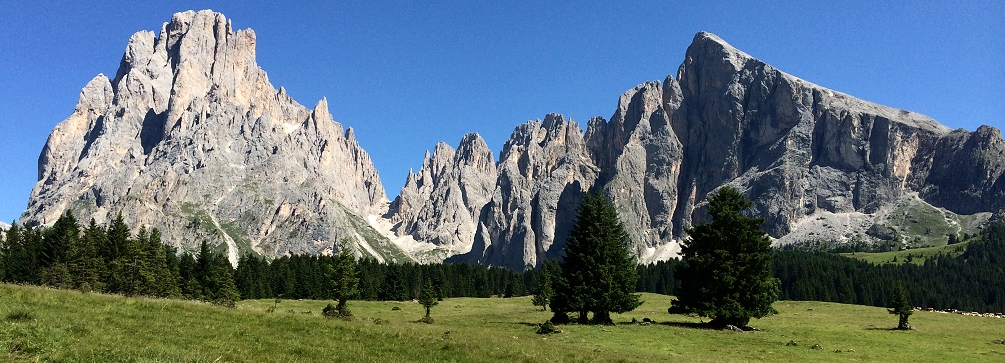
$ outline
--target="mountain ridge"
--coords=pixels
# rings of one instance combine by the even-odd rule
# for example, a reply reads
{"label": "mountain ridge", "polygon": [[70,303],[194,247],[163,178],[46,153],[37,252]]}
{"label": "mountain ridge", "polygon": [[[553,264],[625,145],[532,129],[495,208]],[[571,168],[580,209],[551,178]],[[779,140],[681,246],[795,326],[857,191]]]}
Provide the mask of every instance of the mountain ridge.
{"label": "mountain ridge", "polygon": [[867,233],[873,225],[898,228],[897,243],[938,243],[945,238],[895,225],[905,210],[940,210],[944,223],[934,230],[961,233],[1005,206],[1005,144],[999,130],[985,125],[973,132],[951,129],[926,116],[869,102],[810,83],[772,67],[707,32],[696,33],[678,70],[661,81],[644,82],[620,95],[611,118],[591,117],[584,131],[577,122],[556,113],[516,126],[496,158],[478,133],[465,134],[456,148],[438,142],[417,171],[410,171],[398,196],[390,202],[368,154],[359,146],[353,129],[334,121],[324,97],[311,110],[293,100],[282,86],[277,91],[255,60],[255,33],[252,29],[234,30],[226,16],[206,10],[177,13],[158,32],[140,31],[131,36],[114,79],[99,74],[84,87],[73,113],[54,129],[39,157],[38,180],[21,221],[50,225],[65,210],[105,223],[120,212],[129,224],[161,228],[166,243],[191,250],[201,239],[225,243],[232,261],[242,252],[274,257],[294,253],[331,253],[343,247],[382,261],[460,261],[523,269],[537,267],[544,259],[559,257],[582,194],[602,189],[619,209],[636,256],[644,263],[676,256],[686,228],[705,218],[705,196],[726,184],[740,189],[755,203],[750,213],[766,219],[765,229],[779,244],[814,238],[885,241]]}

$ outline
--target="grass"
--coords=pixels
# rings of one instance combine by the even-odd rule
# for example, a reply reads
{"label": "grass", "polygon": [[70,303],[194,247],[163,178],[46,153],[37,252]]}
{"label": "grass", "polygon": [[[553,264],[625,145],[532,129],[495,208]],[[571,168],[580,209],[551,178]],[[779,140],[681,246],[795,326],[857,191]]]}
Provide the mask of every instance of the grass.
{"label": "grass", "polygon": [[[538,325],[551,315],[532,306],[528,298],[494,299],[461,298],[444,300],[431,311],[436,324],[416,323],[425,311],[413,302],[349,302],[356,317],[353,321],[321,318],[320,311],[327,301],[281,301],[272,313],[273,300],[241,301],[234,310],[197,302],[134,298],[0,284],[0,334],[0,360],[8,361],[251,362],[382,362],[389,361],[442,362],[589,362],[612,361],[635,362],[669,361],[706,362],[757,361],[992,361],[1005,359],[1005,346],[992,342],[1005,336],[1005,320],[919,312],[910,319],[916,331],[891,331],[897,319],[880,308],[817,302],[776,302],[777,315],[752,322],[761,331],[742,333],[692,328],[697,319],[665,314],[670,297],[644,293],[645,304],[634,312],[614,316],[615,326],[559,326],[563,333],[544,336],[535,334]],[[633,318],[654,318],[658,323],[648,327],[627,323]],[[816,343],[825,349],[810,349]],[[791,340],[799,345],[785,346]]]}
{"label": "grass", "polygon": [[[946,254],[950,256],[958,256],[964,252],[969,241],[950,245],[945,245],[933,247],[915,248],[900,251],[878,252],[866,253],[868,252],[841,253],[842,256],[860,259],[875,264],[898,264],[911,263],[919,265],[923,264],[925,260],[940,254]],[[911,257],[911,261],[907,261],[909,254]]]}
{"label": "grass", "polygon": [[980,213],[972,215],[959,215],[947,210],[935,207],[919,199],[909,199],[897,203],[894,210],[887,214],[883,220],[877,222],[885,226],[893,228],[902,236],[911,247],[922,247],[945,246],[948,240],[948,234],[955,234],[960,237],[965,233],[975,233],[980,225],[990,216],[986,213]]}

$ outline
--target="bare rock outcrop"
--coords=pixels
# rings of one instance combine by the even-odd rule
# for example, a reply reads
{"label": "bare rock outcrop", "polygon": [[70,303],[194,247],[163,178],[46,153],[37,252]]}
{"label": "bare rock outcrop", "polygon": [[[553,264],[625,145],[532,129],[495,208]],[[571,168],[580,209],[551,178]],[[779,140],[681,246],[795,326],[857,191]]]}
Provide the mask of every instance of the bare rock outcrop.
{"label": "bare rock outcrop", "polygon": [[795,78],[733,47],[711,33],[697,33],[675,75],[638,85],[621,96],[611,119],[591,118],[584,133],[577,123],[555,114],[517,126],[496,162],[484,140],[476,134],[465,135],[456,149],[440,142],[416,173],[410,173],[398,197],[390,203],[369,157],[356,141],[353,130],[334,121],[323,98],[311,110],[294,101],[283,88],[275,89],[255,60],[255,32],[235,29],[223,15],[208,11],[178,13],[156,33],[141,31],[131,36],[114,79],[99,74],[83,88],[73,113],[55,127],[38,158],[38,178],[20,222],[50,225],[66,210],[104,224],[120,213],[130,225],[160,228],[165,242],[190,250],[200,242],[226,243],[233,262],[239,254],[252,252],[271,257],[294,253],[323,254],[344,248],[385,261],[463,261],[522,269],[538,267],[545,258],[560,257],[583,193],[600,189],[614,200],[640,262],[674,257],[688,226],[705,219],[706,197],[724,184],[738,188],[754,203],[750,213],[766,219],[765,230],[781,244],[803,239],[899,238],[912,229],[897,227],[920,210],[946,222],[936,235],[917,239],[933,243],[945,234],[971,230],[1005,208],[1005,143],[999,130],[985,125],[974,132],[951,130],[924,115],[874,104]]}
{"label": "bare rock outcrop", "polygon": [[333,120],[324,98],[311,110],[292,100],[283,88],[276,90],[255,60],[256,35],[251,29],[235,30],[223,15],[206,10],[177,13],[157,34],[144,30],[130,38],[114,80],[98,74],[81,92],[77,107],[51,134],[38,160],[38,179],[21,220],[51,225],[65,210],[71,210],[81,219],[104,223],[121,213],[129,225],[159,227],[166,243],[190,249],[203,240],[228,244],[231,262],[241,253],[256,252],[270,257],[292,253],[331,253],[343,240],[358,253],[384,260],[408,259],[368,226],[364,217],[382,212],[387,196],[369,157],[356,141],[353,132]]}
{"label": "bare rock outcrop", "polygon": [[727,184],[740,188],[754,203],[755,213],[766,219],[765,229],[776,238],[786,235],[801,219],[819,212],[840,213],[851,212],[874,213],[884,206],[924,186],[935,155],[935,148],[949,132],[948,128],[923,115],[874,104],[809,83],[784,73],[736,49],[710,33],[699,33],[688,50],[678,73],[683,99],[673,118],[673,127],[684,147],[684,160],[680,177],[681,195],[675,217],[677,229],[703,217],[702,205],[704,197],[719,186]]}
{"label": "bare rock outcrop", "polygon": [[638,86],[622,95],[618,103],[618,107],[609,123],[598,117],[591,119],[586,134],[590,152],[601,171],[599,182],[619,211],[619,215],[633,243],[636,254],[644,259],[650,257],[657,248],[673,240],[673,217],[678,197],[677,186],[683,153],[682,146],[671,128],[670,117],[680,103],[680,90],[676,82],[668,78],[665,89],[657,82],[649,82]]}
{"label": "bare rock outcrop", "polygon": [[418,172],[409,174],[399,195],[391,205],[387,216],[393,223],[392,231],[399,237],[409,235],[415,240],[433,244],[433,249],[424,251],[422,256],[416,256],[420,261],[432,260],[441,261],[448,256],[470,252],[482,208],[490,199],[496,184],[497,171],[493,155],[480,135],[471,132],[463,137],[456,151],[444,142],[437,144],[432,154],[427,153],[423,164]]}
{"label": "bare rock outcrop", "polygon": [[[751,214],[765,218],[765,230],[782,244],[805,238],[828,238],[839,242],[869,237],[867,231],[876,223],[908,223],[911,213],[922,211],[944,215],[945,224],[932,228],[949,233],[961,233],[1005,207],[1005,144],[998,129],[984,126],[974,132],[954,131],[923,115],[867,102],[793,77],[738,50],[711,33],[697,33],[675,77],[641,84],[622,95],[610,122],[598,117],[592,118],[582,139],[577,128],[552,129],[562,123],[524,124],[516,129],[501,157],[496,192],[483,211],[473,247],[465,260],[520,269],[534,266],[544,257],[560,256],[568,222],[574,218],[574,205],[563,204],[591,188],[601,188],[614,200],[640,262],[674,257],[687,227],[705,219],[706,196],[724,184],[739,188],[753,203]],[[914,237],[932,244],[946,235]],[[917,232],[905,226],[897,232],[906,235]],[[553,138],[556,134],[566,134],[565,145]],[[580,140],[586,144],[586,153],[578,147]],[[567,198],[558,191],[569,189]]]}
{"label": "bare rock outcrop", "polygon": [[536,120],[518,126],[505,144],[499,160],[497,181],[491,199],[482,209],[472,248],[467,255],[457,257],[452,261],[465,261],[521,269],[537,267],[544,259],[559,257],[576,215],[575,211],[583,194],[591,189],[599,173],[588,152],[582,132],[578,124],[557,114],[548,114],[543,121]]}

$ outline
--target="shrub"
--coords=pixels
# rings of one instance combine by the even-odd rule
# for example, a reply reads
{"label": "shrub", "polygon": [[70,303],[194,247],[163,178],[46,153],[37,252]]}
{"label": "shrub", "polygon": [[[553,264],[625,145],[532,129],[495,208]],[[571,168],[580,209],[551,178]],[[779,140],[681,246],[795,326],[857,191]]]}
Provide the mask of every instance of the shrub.
{"label": "shrub", "polygon": [[539,325],[539,329],[537,330],[537,334],[550,334],[556,331],[553,324],[550,320],[546,320],[545,322]]}

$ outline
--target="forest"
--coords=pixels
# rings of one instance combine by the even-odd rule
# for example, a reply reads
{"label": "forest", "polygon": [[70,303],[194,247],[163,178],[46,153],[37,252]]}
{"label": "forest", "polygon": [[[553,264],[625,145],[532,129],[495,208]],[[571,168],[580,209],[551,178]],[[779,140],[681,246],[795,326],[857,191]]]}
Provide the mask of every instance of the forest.
{"label": "forest", "polygon": [[[159,230],[140,227],[134,235],[119,216],[107,226],[99,226],[92,222],[82,227],[69,212],[50,227],[12,226],[0,242],[0,280],[7,283],[40,285],[66,289],[161,297],[196,299],[232,306],[237,299],[332,299],[330,268],[336,256],[284,256],[273,260],[251,255],[242,256],[235,270],[223,255],[203,242],[195,253],[183,252],[162,243]],[[988,225],[958,256],[942,255],[927,259],[921,264],[875,264],[822,251],[811,252],[776,248],[772,253],[772,267],[781,284],[779,299],[821,301],[888,307],[893,289],[899,282],[904,285],[914,306],[982,312],[1005,312],[1005,222]],[[507,297],[534,294],[543,273],[541,269],[518,272],[503,268],[464,264],[383,264],[370,259],[361,259],[355,265],[359,283],[357,300],[415,300],[426,280],[430,280],[439,298],[464,297]],[[680,286],[673,273],[681,261],[672,259],[638,267],[637,291],[673,295]]]}

